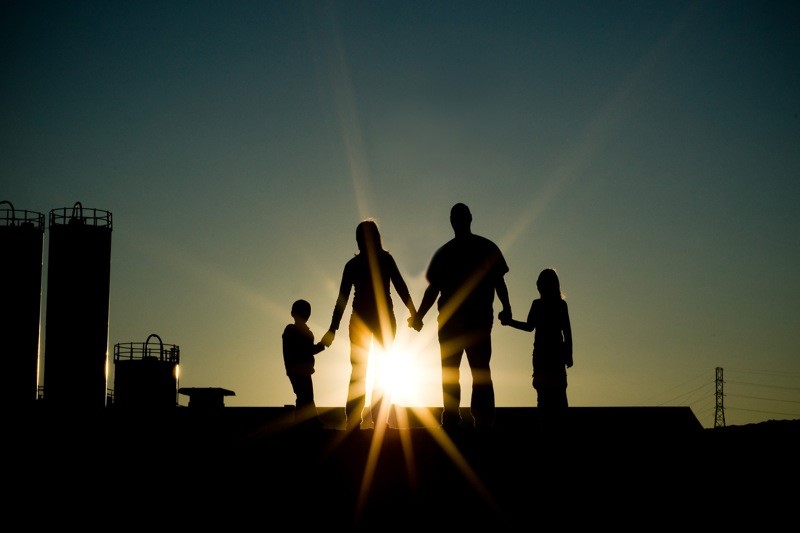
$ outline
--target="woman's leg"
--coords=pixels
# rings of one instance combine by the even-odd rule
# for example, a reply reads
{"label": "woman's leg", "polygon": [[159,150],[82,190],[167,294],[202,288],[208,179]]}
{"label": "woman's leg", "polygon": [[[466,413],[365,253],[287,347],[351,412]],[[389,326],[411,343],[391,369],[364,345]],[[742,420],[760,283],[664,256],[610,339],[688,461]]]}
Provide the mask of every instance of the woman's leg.
{"label": "woman's leg", "polygon": [[370,411],[375,427],[387,427],[391,406],[390,392],[385,387],[383,372],[388,359],[390,350],[396,335],[396,324],[394,320],[389,320],[389,329],[385,331],[376,325],[372,331],[375,353],[373,359],[374,366],[372,369],[374,378],[370,406]]}
{"label": "woman's leg", "polygon": [[365,406],[366,386],[366,378],[371,334],[358,317],[353,316],[350,321],[349,332],[351,348],[350,354],[351,372],[346,405],[345,409],[346,415],[346,429],[358,429],[362,420],[362,412]]}

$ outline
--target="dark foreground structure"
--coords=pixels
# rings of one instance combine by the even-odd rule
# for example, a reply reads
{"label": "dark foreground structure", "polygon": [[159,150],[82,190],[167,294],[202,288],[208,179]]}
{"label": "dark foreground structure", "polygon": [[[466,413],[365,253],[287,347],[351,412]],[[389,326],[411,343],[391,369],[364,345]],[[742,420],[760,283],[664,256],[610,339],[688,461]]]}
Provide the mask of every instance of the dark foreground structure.
{"label": "dark foreground structure", "polygon": [[222,528],[226,531],[528,531],[585,526],[643,531],[702,522],[702,517],[758,514],[759,525],[766,528],[796,504],[798,423],[791,423],[762,432],[703,429],[689,408],[571,408],[560,426],[542,426],[534,408],[499,408],[496,426],[486,433],[465,429],[450,434],[435,426],[436,409],[417,414],[405,409],[392,414],[392,428],[349,431],[338,429],[342,416],[336,409],[323,412],[330,429],[309,430],[293,424],[291,407],[198,409],[180,408],[166,412],[107,410],[92,417],[42,410],[9,419],[7,438],[6,508],[38,529],[71,527],[117,530],[180,528],[184,530]]}

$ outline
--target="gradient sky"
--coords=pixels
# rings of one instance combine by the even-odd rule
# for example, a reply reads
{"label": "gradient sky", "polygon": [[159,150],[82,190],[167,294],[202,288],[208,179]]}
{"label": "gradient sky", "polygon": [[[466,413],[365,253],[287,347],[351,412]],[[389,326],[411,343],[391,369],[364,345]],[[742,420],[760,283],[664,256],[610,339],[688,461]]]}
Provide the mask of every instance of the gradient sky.
{"label": "gradient sky", "polygon": [[[668,2],[592,2],[196,1],[46,2],[25,0],[0,4],[0,200],[40,213],[80,204],[113,213],[109,356],[116,343],[144,342],[152,332],[181,349],[181,386],[230,388],[227,406],[278,406],[295,402],[281,356],[281,335],[293,301],[302,297],[312,304],[311,328],[319,339],[328,327],[344,262],[356,253],[355,226],[364,217],[375,217],[418,305],[425,287],[424,271],[433,252],[453,235],[448,219],[451,204],[462,201],[473,209],[473,231],[497,241],[509,262],[508,285],[515,318],[525,319],[542,268],[557,268],[570,309],[576,351],[568,391],[571,406],[690,406],[705,428],[714,424],[716,367],[724,368],[727,425],[800,417],[800,80],[800,5],[796,1]],[[398,392],[397,401],[406,405],[442,406],[434,308],[420,334],[407,327],[404,306],[396,299],[399,328],[396,347],[405,352],[394,374],[413,373],[417,392]],[[533,334],[496,325],[492,365],[498,406],[535,406],[530,377]],[[318,406],[344,406],[349,372],[346,326],[329,349],[318,355],[314,380]],[[464,406],[471,381],[463,366]]]}

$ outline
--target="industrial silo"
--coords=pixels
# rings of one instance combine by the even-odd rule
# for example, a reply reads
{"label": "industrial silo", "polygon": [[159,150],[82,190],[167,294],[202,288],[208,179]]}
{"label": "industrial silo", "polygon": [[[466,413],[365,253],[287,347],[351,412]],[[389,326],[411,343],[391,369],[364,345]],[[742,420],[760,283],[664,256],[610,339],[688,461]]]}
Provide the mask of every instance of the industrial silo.
{"label": "industrial silo", "polygon": [[0,292],[0,342],[2,346],[3,376],[3,385],[0,389],[0,404],[4,408],[17,409],[32,406],[37,398],[43,250],[44,214],[25,210],[15,210],[10,201],[1,201],[0,206]]}
{"label": "industrial silo", "polygon": [[180,350],[177,345],[164,344],[158,334],[151,334],[144,343],[139,342],[119,343],[114,346],[114,408],[134,410],[163,410],[176,407],[178,402],[178,389]]}
{"label": "industrial silo", "polygon": [[55,209],[50,212],[47,266],[46,306],[44,356],[44,401],[49,407],[69,408],[84,412],[105,407],[107,386],[111,243],[112,219],[110,211],[83,208],[78,201],[72,208]]}

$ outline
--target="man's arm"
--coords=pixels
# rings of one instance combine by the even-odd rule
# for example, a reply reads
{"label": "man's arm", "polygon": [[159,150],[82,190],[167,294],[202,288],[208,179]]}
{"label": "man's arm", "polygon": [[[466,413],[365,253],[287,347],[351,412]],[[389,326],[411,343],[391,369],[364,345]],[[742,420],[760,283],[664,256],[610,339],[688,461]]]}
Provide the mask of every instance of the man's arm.
{"label": "man's arm", "polygon": [[503,277],[501,277],[496,284],[495,289],[497,295],[502,305],[502,309],[498,315],[501,322],[511,320],[512,313],[507,286]]}

